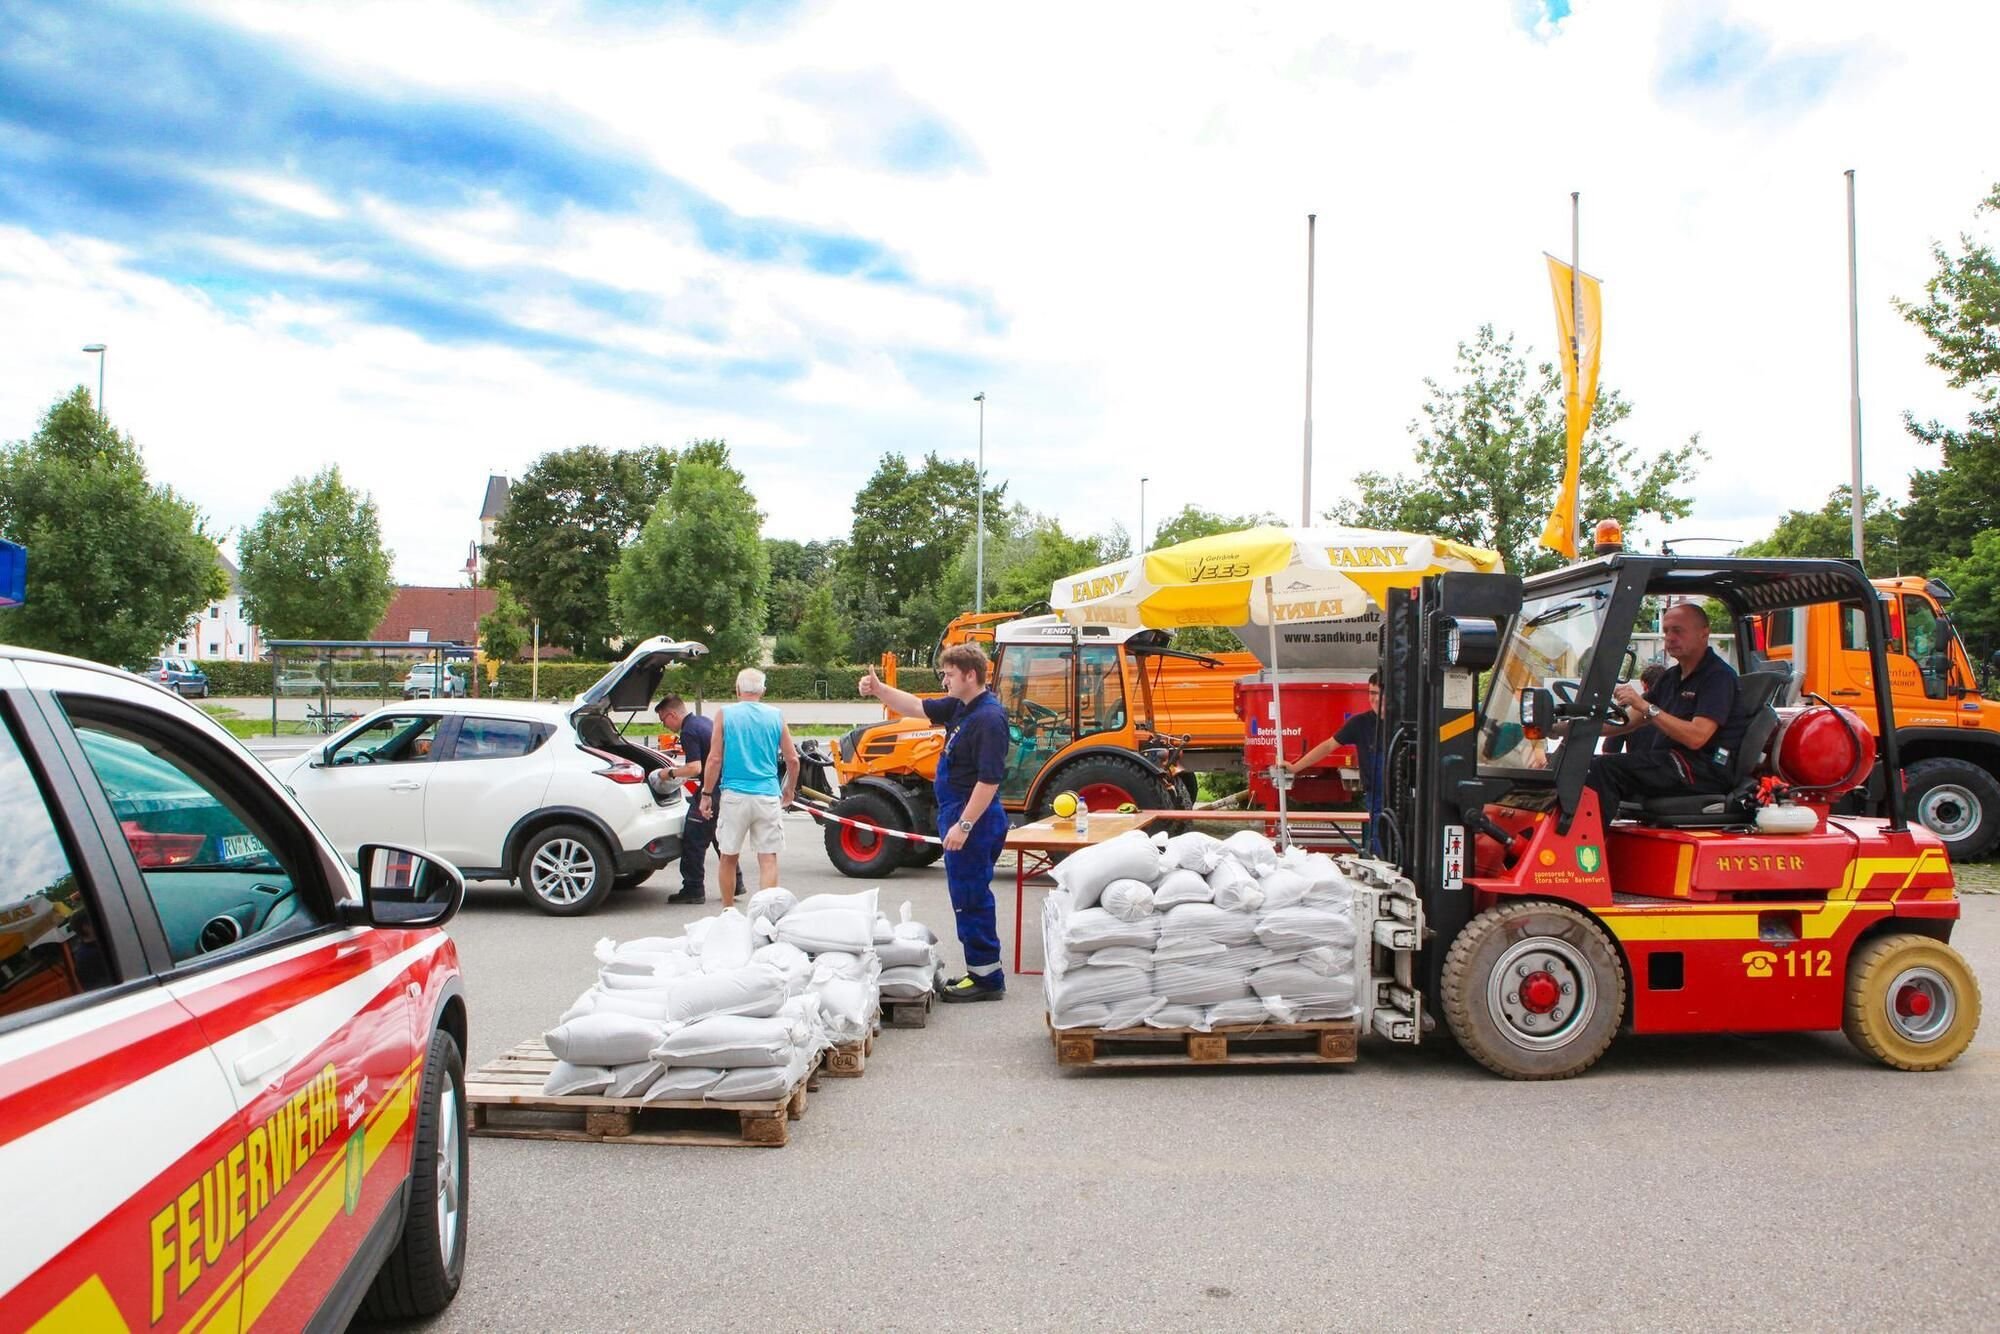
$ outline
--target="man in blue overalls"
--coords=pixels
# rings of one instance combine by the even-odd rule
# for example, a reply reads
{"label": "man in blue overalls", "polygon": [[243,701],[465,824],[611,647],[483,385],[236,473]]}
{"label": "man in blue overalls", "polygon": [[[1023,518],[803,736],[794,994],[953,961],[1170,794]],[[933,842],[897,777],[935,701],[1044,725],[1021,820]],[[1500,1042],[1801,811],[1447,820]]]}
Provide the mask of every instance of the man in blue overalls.
{"label": "man in blue overalls", "polygon": [[858,683],[861,694],[874,696],[895,714],[925,718],[948,729],[934,784],[939,833],[944,845],[943,862],[968,973],[943,985],[939,997],[949,1003],[999,1000],[1006,994],[991,881],[1010,826],[997,799],[1010,743],[1006,713],[987,685],[990,663],[978,646],[964,643],[945,650],[937,665],[946,698],[926,700],[883,683],[870,672]]}

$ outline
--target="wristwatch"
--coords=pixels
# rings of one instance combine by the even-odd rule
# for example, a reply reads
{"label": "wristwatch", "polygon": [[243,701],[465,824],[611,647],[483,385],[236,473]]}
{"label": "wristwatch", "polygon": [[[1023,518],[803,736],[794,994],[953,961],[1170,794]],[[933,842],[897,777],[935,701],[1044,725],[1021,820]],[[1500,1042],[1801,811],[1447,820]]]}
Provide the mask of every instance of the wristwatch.
{"label": "wristwatch", "polygon": [[1648,707],[1647,719],[1649,722],[1658,717],[1662,711],[1657,705],[1649,702]]}
{"label": "wristwatch", "polygon": [[963,819],[958,822],[957,827],[962,832],[970,833],[974,827],[973,822]]}

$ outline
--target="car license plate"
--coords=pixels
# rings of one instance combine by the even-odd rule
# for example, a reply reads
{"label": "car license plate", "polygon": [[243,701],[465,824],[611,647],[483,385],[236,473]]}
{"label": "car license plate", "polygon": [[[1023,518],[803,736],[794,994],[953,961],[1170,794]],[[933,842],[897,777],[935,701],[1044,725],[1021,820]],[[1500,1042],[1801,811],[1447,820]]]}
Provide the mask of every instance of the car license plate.
{"label": "car license plate", "polygon": [[223,836],[221,842],[224,860],[229,861],[260,860],[267,858],[266,849],[258,838],[249,834]]}

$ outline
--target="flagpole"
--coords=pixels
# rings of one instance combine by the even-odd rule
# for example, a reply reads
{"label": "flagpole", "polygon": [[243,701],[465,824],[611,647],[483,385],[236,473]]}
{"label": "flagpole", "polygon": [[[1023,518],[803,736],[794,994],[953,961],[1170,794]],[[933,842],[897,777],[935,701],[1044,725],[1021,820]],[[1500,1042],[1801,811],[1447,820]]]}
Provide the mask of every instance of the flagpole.
{"label": "flagpole", "polygon": [[1306,355],[1301,527],[1311,527],[1312,453],[1312,411],[1316,214],[1308,213],[1308,273],[1306,315]]}
{"label": "flagpole", "polygon": [[[1583,336],[1583,310],[1580,294],[1580,192],[1572,192],[1572,259],[1571,263],[1572,299],[1571,341],[1572,373],[1571,382],[1576,388],[1575,393],[1581,394],[1580,348]],[[1575,499],[1572,516],[1573,534],[1581,551],[1580,537],[1584,519],[1579,497]]]}
{"label": "flagpole", "polygon": [[1856,192],[1855,171],[1851,168],[1845,172],[1847,191],[1847,231],[1849,270],[1850,360],[1850,418],[1852,551],[1855,561],[1862,561],[1864,542],[1864,502],[1862,484],[1862,452],[1858,338],[1858,269],[1856,247]]}

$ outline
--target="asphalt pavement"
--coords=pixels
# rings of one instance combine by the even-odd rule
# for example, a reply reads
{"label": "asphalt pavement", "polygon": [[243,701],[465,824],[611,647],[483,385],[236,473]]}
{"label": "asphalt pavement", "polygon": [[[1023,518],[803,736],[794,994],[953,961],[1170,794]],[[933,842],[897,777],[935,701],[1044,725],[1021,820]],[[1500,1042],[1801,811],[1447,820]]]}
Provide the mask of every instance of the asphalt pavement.
{"label": "asphalt pavement", "polygon": [[[1366,1042],[1355,1066],[1099,1072],[1057,1070],[1036,978],[1022,978],[1003,1003],[938,1008],[926,1030],[885,1029],[861,1080],[825,1080],[784,1149],[689,1148],[474,1139],[470,1260],[463,1290],[436,1330],[1194,1328],[1654,1328],[1995,1327],[2000,1321],[1999,1170],[2000,1018],[1951,1070],[1915,1076],[1870,1065],[1838,1035],[1621,1040],[1586,1077],[1552,1085],[1494,1079],[1440,1041],[1415,1050]],[[545,1030],[592,980],[594,940],[673,932],[708,908],[669,907],[673,869],[585,919],[545,918],[507,886],[476,887],[453,926],[467,979],[473,1064]],[[780,880],[798,893],[863,888],[831,871],[815,828],[795,815]],[[1991,995],[2000,997],[2000,901],[1972,898],[1957,937]],[[951,918],[942,872],[934,867],[881,882],[890,915],[903,900],[950,942]],[[1002,936],[1012,950],[1012,872],[1001,868]]]}

